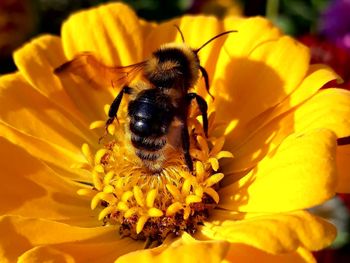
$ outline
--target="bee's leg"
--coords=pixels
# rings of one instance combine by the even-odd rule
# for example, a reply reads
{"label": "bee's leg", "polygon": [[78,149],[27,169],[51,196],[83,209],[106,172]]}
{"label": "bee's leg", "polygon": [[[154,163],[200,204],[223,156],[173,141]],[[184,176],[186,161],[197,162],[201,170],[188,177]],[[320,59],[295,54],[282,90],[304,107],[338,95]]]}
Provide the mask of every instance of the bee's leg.
{"label": "bee's leg", "polygon": [[214,100],[214,98],[212,94],[210,93],[209,88],[209,79],[208,74],[205,68],[201,66],[199,66],[199,68],[201,72],[205,82],[205,86],[207,91],[210,96],[211,96],[212,100]]}
{"label": "bee's leg", "polygon": [[127,86],[124,86],[112,103],[109,109],[108,116],[109,117],[105,125],[105,134],[99,139],[99,143],[108,133],[108,129],[109,125],[111,125],[116,117],[117,117],[117,113],[122,99],[124,94],[131,94],[133,90],[133,89]]}
{"label": "bee's leg", "polygon": [[208,106],[206,102],[202,97],[195,93],[188,93],[186,96],[187,101],[188,99],[188,104],[190,103],[192,99],[196,99],[198,105],[202,115],[203,122],[203,126],[204,132],[206,137],[208,137],[208,119],[207,112]]}
{"label": "bee's leg", "polygon": [[190,171],[193,171],[193,163],[192,159],[190,155],[190,138],[187,124],[185,119],[183,122],[181,133],[182,141],[182,146],[184,153],[185,160],[186,164]]}

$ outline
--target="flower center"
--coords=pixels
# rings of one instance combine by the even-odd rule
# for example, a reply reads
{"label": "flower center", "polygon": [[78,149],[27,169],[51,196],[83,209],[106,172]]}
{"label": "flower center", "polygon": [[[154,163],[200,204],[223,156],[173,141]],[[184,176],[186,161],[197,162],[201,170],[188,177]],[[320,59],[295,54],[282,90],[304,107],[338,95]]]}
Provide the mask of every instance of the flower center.
{"label": "flower center", "polygon": [[[82,150],[87,162],[79,166],[88,170],[91,176],[92,187],[78,190],[78,194],[92,197],[91,202],[91,209],[99,209],[99,218],[105,225],[115,225],[119,228],[119,232],[122,237],[128,236],[135,239],[156,241],[160,243],[171,233],[178,235],[185,231],[193,235],[199,226],[208,218],[211,209],[215,208],[220,199],[217,192],[218,184],[225,175],[217,172],[219,168],[219,159],[233,156],[230,152],[222,151],[224,141],[223,137],[219,138],[211,137],[205,138],[201,124],[195,115],[188,120],[191,139],[191,155],[195,164],[194,172],[190,172],[185,163],[181,149],[175,149],[168,151],[160,172],[152,173],[135,154],[135,150],[130,141],[130,135],[126,131],[128,121],[114,122],[108,129],[111,138],[99,149],[93,154],[89,146],[84,143]],[[209,119],[209,133],[215,128],[214,121],[215,114],[210,114]],[[104,126],[104,121],[100,121],[92,123],[91,128]]]}

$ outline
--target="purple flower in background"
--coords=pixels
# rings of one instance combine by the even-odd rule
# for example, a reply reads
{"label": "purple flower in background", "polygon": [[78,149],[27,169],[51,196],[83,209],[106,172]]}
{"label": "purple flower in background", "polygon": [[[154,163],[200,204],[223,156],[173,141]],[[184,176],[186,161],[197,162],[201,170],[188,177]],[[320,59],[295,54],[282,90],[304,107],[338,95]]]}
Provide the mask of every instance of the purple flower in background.
{"label": "purple flower in background", "polygon": [[350,51],[350,0],[333,0],[322,16],[320,23],[320,30],[325,37],[331,41],[337,44],[338,46],[343,47]]}

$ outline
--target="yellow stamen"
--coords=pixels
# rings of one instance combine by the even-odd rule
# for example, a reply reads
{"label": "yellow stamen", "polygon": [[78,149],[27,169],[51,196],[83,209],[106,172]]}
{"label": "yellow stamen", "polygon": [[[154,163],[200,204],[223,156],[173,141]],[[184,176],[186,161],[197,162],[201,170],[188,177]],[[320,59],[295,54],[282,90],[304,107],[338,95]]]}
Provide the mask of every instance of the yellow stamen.
{"label": "yellow stamen", "polygon": [[91,164],[94,162],[92,161],[93,159],[92,155],[91,150],[88,144],[84,143],[82,146],[81,150],[89,164]]}
{"label": "yellow stamen", "polygon": [[115,134],[116,126],[113,124],[112,124],[108,126],[107,130],[110,135],[114,135]]}
{"label": "yellow stamen", "polygon": [[141,216],[137,222],[136,229],[136,233],[139,234],[142,230],[149,217],[147,216]]}
{"label": "yellow stamen", "polygon": [[94,167],[94,171],[98,173],[104,173],[104,169],[102,165],[100,164],[99,164]]}
{"label": "yellow stamen", "polygon": [[124,202],[118,202],[117,207],[120,211],[128,211],[129,209],[128,205]]}
{"label": "yellow stamen", "polygon": [[106,193],[113,193],[114,191],[114,187],[110,185],[107,185],[103,188],[103,192]]}
{"label": "yellow stamen", "polygon": [[227,151],[222,151],[220,152],[216,155],[217,160],[218,159],[225,158],[232,158],[234,157],[232,153]]}
{"label": "yellow stamen", "polygon": [[211,165],[211,167],[212,167],[214,171],[218,171],[219,167],[219,163],[217,158],[211,157],[210,159],[209,157],[209,161]]}
{"label": "yellow stamen", "polygon": [[157,191],[156,189],[152,189],[147,195],[146,199],[146,203],[147,207],[151,207],[149,208],[153,207],[155,199],[157,195]]}
{"label": "yellow stamen", "polygon": [[109,111],[110,109],[110,105],[109,104],[105,104],[104,107],[104,111],[106,116],[108,116]]}
{"label": "yellow stamen", "polygon": [[96,189],[100,191],[103,189],[103,184],[101,179],[101,175],[98,172],[94,171],[92,173],[92,178],[93,184]]}
{"label": "yellow stamen", "polygon": [[134,207],[129,209],[125,212],[124,216],[125,218],[129,218],[135,214],[137,213],[138,208]]}
{"label": "yellow stamen", "polygon": [[108,206],[110,207],[107,207],[100,212],[99,215],[98,219],[101,220],[105,218],[106,216],[114,211],[115,211],[116,208],[112,206]]}
{"label": "yellow stamen", "polygon": [[104,127],[105,125],[105,121],[95,121],[91,123],[89,127],[90,129],[94,129]]}
{"label": "yellow stamen", "polygon": [[204,155],[208,155],[209,151],[208,144],[206,140],[201,136],[198,136],[197,139],[198,142],[202,151],[206,154]]}
{"label": "yellow stamen", "polygon": [[99,149],[95,155],[95,164],[99,164],[100,163],[102,158],[108,151],[107,149],[100,149],[100,151]]}
{"label": "yellow stamen", "polygon": [[86,196],[93,197],[96,193],[94,190],[90,189],[79,189],[77,192],[78,195],[82,196]]}
{"label": "yellow stamen", "polygon": [[219,153],[223,147],[223,146],[225,142],[225,137],[220,137],[220,138],[216,140],[214,145],[211,151],[211,155],[215,155]]}
{"label": "yellow stamen", "polygon": [[186,197],[186,204],[188,205],[192,203],[197,203],[202,201],[201,197],[200,197],[196,195],[190,195]]}
{"label": "yellow stamen", "polygon": [[211,188],[207,188],[203,191],[207,194],[216,202],[214,203],[219,203],[219,197],[218,193],[213,189]]}
{"label": "yellow stamen", "polygon": [[159,217],[163,215],[163,212],[159,209],[152,207],[154,208],[150,208],[148,211],[148,216],[151,217]]}
{"label": "yellow stamen", "polygon": [[[210,209],[219,201],[219,196],[215,189],[224,176],[222,173],[214,173],[220,169],[219,159],[223,158],[232,157],[231,153],[222,150],[224,143],[224,137],[217,138],[213,137],[206,138],[201,124],[195,115],[189,118],[190,127],[196,126],[195,133],[191,135],[191,153],[195,168],[193,172],[188,171],[184,162],[183,153],[172,148],[166,154],[166,159],[160,167],[160,172],[156,174],[150,172],[140,159],[136,156],[135,151],[130,142],[130,136],[125,132],[128,122],[122,118],[109,126],[109,133],[113,135],[113,139],[107,142],[108,135],[104,141],[104,144],[92,154],[90,146],[85,143],[82,147],[82,151],[88,163],[79,164],[79,167],[85,169],[91,173],[92,189],[80,189],[77,194],[91,197],[91,209],[99,209],[98,219],[103,220],[104,224],[119,224],[121,236],[130,236],[137,239],[155,235],[161,240],[165,239],[168,233],[178,233],[192,229],[206,218]],[[98,121],[91,124],[89,128],[105,128],[105,121]],[[209,131],[216,129],[211,113],[210,117]],[[121,118],[126,111],[121,109],[120,114]],[[109,105],[104,110],[109,111]]]}
{"label": "yellow stamen", "polygon": [[123,202],[127,202],[133,195],[134,197],[134,195],[132,191],[127,191],[123,193],[121,197],[121,199]]}
{"label": "yellow stamen", "polygon": [[186,179],[183,184],[181,191],[182,195],[189,195],[190,193],[190,189],[191,191],[192,184],[190,179]]}
{"label": "yellow stamen", "polygon": [[103,180],[103,184],[108,185],[114,176],[115,175],[114,171],[110,171],[104,176]]}
{"label": "yellow stamen", "polygon": [[143,194],[139,186],[134,186],[133,191],[134,196],[138,205],[142,207],[145,205],[144,195]]}
{"label": "yellow stamen", "polygon": [[173,185],[167,184],[166,187],[167,189],[171,194],[174,198],[176,200],[180,200],[181,198],[181,194],[178,188]]}
{"label": "yellow stamen", "polygon": [[167,208],[166,213],[167,216],[171,216],[175,214],[182,209],[183,209],[183,205],[179,202],[176,202],[172,204]]}
{"label": "yellow stamen", "polygon": [[219,173],[215,174],[208,178],[205,182],[206,186],[210,187],[214,185],[215,184],[216,184],[223,179],[224,175],[223,173]]}

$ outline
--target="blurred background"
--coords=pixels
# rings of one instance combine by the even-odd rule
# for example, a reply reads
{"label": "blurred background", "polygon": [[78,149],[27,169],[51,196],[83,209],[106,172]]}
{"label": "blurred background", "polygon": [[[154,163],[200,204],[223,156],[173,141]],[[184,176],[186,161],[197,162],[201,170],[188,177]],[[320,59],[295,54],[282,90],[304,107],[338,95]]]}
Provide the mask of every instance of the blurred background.
{"label": "blurred background", "polygon": [[[350,0],[205,0],[125,0],[124,2],[132,6],[139,16],[147,20],[161,21],[185,14],[205,14],[223,17],[227,15],[246,16],[254,16],[259,15],[268,17],[287,34],[292,35],[311,48],[312,63],[324,63],[330,65],[344,80],[342,87],[350,89]],[[12,52],[25,42],[39,34],[48,33],[59,35],[62,22],[74,11],[113,1],[103,0],[0,0],[0,74],[11,72],[16,69],[12,59]],[[338,225],[339,235],[332,247],[316,254],[319,262],[350,262],[349,217],[350,199],[348,195],[342,195],[321,207],[315,208],[315,212],[329,218]]]}

